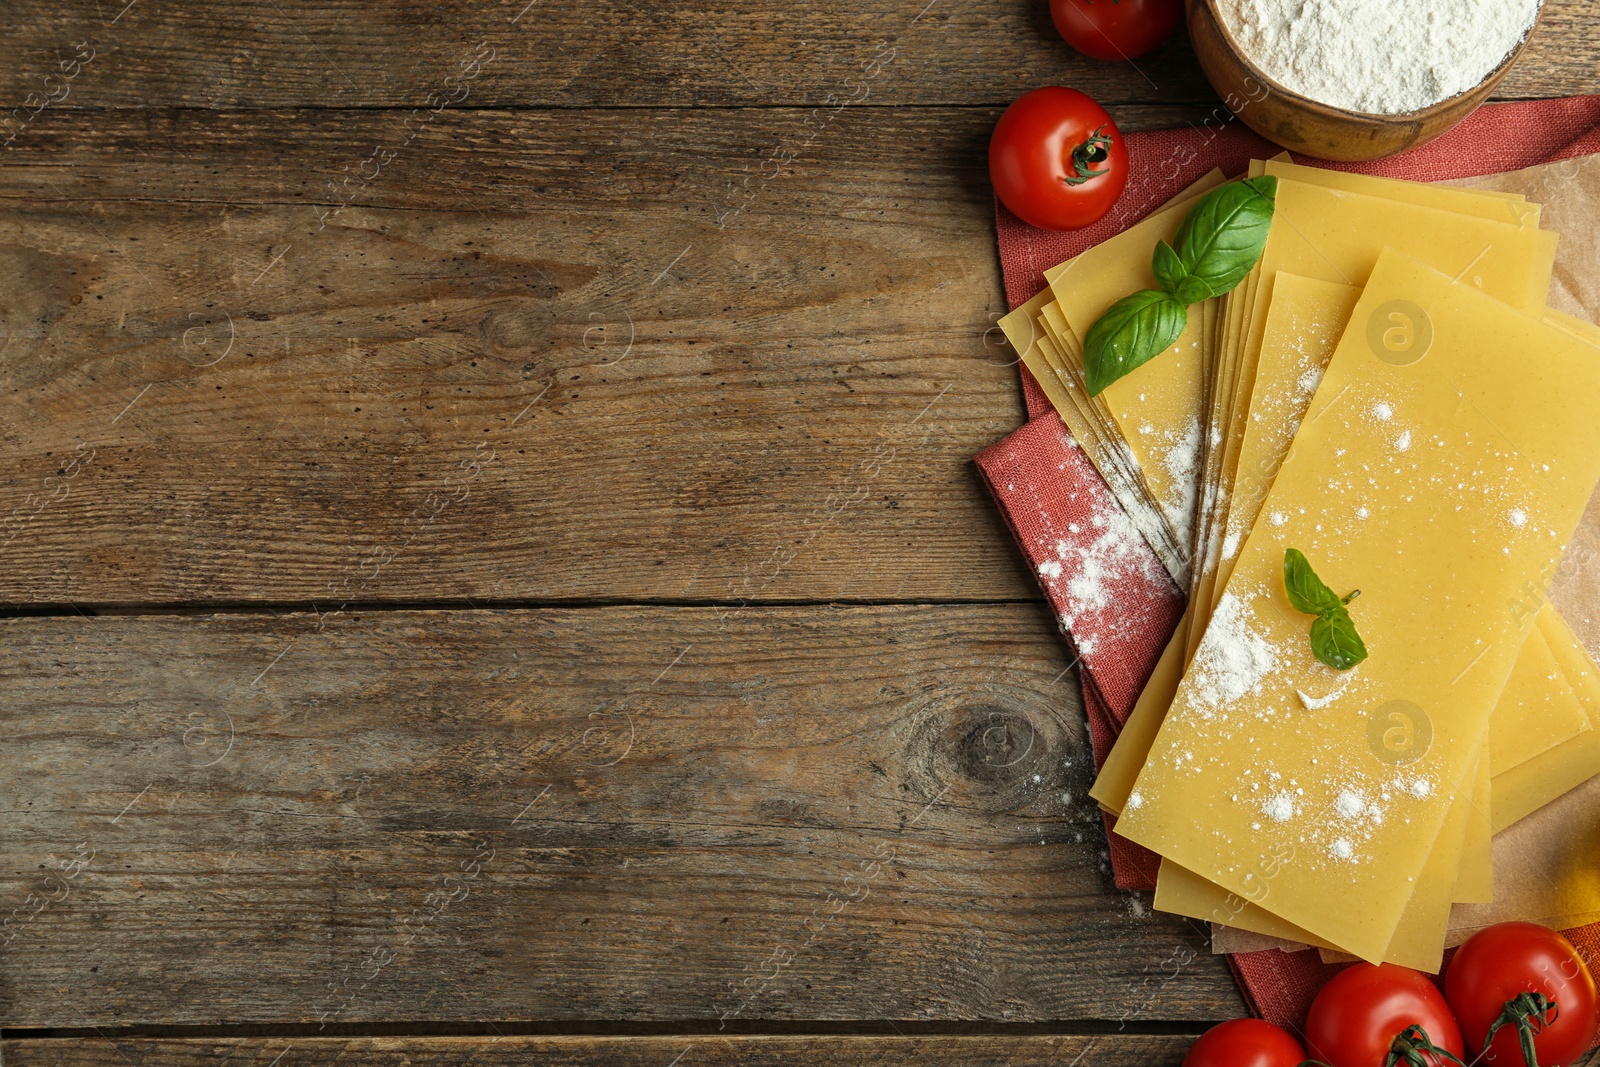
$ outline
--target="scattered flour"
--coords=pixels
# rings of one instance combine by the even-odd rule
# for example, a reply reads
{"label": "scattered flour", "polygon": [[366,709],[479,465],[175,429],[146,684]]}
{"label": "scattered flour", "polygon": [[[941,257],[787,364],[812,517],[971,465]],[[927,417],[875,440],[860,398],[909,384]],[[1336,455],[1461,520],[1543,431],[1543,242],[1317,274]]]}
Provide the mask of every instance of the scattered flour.
{"label": "scattered flour", "polygon": [[1192,528],[1197,500],[1201,458],[1202,430],[1198,419],[1193,419],[1181,437],[1171,443],[1163,459],[1163,465],[1171,480],[1170,498],[1162,502],[1169,519],[1178,531],[1185,532]]}
{"label": "scattered flour", "polygon": [[1387,402],[1378,402],[1372,407],[1371,412],[1374,417],[1380,421],[1387,421],[1393,416],[1393,409]]}
{"label": "scattered flour", "polygon": [[1432,784],[1428,779],[1418,778],[1411,784],[1410,789],[1411,794],[1418,798],[1425,798],[1431,795],[1432,791]]}
{"label": "scattered flour", "polygon": [[1250,608],[1235,592],[1227,592],[1219,601],[1191,665],[1191,675],[1195,683],[1195,701],[1203,707],[1214,709],[1235,702],[1248,693],[1258,692],[1263,678],[1277,667],[1277,657],[1271,643],[1252,628],[1254,617]]}
{"label": "scattered flour", "polygon": [[1335,689],[1322,697],[1313,697],[1302,691],[1297,689],[1296,694],[1305,709],[1314,711],[1323,709],[1338,699],[1345,691],[1353,674],[1353,672],[1343,675],[1340,685]]}
{"label": "scattered flour", "polygon": [[1335,800],[1334,806],[1338,814],[1346,818],[1355,818],[1361,815],[1366,807],[1364,799],[1355,791],[1347,788],[1340,791]]}
{"label": "scattered flour", "polygon": [[1521,527],[1525,525],[1527,521],[1527,514],[1522,508],[1515,508],[1510,510],[1507,517],[1512,526],[1517,527]]}
{"label": "scattered flour", "polygon": [[1397,114],[1421,109],[1473,88],[1511,52],[1533,26],[1540,0],[1426,0],[1398,5],[1389,0],[1219,0],[1220,18],[1243,51],[1267,76],[1292,91],[1332,106],[1373,114]]}
{"label": "scattered flour", "polygon": [[1394,445],[1395,450],[1403,452],[1408,450],[1411,447],[1412,439],[1411,431],[1407,430],[1401,433],[1395,440]]}
{"label": "scattered flour", "polygon": [[1102,562],[1086,555],[1083,568],[1078,576],[1070,579],[1068,585],[1069,592],[1081,609],[1095,610],[1108,606],[1110,599],[1110,592],[1105,580],[1108,576],[1109,568]]}
{"label": "scattered flour", "polygon": [[[1059,623],[1070,632],[1086,615],[1100,613],[1115,605],[1117,587],[1131,578],[1146,583],[1165,580],[1165,571],[1132,521],[1114,504],[1090,515],[1087,530],[1075,522],[1067,527],[1074,540],[1057,540],[1053,546],[1055,558],[1039,563],[1039,574],[1056,583],[1055,588],[1067,602]],[[1104,626],[1071,634],[1080,654],[1091,652],[1097,638],[1114,632],[1130,620],[1104,622]]]}
{"label": "scattered flour", "polygon": [[1280,792],[1267,799],[1262,806],[1263,813],[1273,820],[1280,822],[1286,821],[1295,814],[1295,808],[1293,796],[1286,792]]}
{"label": "scattered flour", "polygon": [[1129,810],[1135,810],[1142,806],[1144,799],[1140,792],[1134,791],[1128,797],[1125,807]]}
{"label": "scattered flour", "polygon": [[1333,858],[1343,860],[1349,860],[1353,858],[1354,850],[1350,841],[1342,837],[1333,841],[1330,845],[1328,851]]}

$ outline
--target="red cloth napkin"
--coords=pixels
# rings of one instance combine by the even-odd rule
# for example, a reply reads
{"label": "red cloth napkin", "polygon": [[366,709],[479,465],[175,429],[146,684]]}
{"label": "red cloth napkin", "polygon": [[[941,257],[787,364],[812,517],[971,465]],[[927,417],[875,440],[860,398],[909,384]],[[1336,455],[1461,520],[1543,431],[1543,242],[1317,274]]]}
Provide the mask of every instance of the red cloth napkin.
{"label": "red cloth napkin", "polygon": [[[1175,588],[1152,551],[1132,532],[1109,490],[1024,367],[1019,366],[1030,422],[977,456],[977,466],[1077,654],[1089,732],[1097,767],[1103,761],[1182,614],[1185,595]],[[1008,300],[1015,308],[1044,288],[1043,271],[1126,229],[1214,167],[1235,175],[1252,159],[1276,155],[1280,149],[1232,119],[1179,129],[1127,134],[1131,179],[1114,210],[1085,230],[1057,233],[1031,228],[996,202],[998,241]],[[1600,95],[1489,105],[1444,136],[1409,152],[1373,163],[1344,164],[1297,157],[1296,162],[1378,175],[1429,181],[1507,171],[1600,151]],[[1229,956],[1246,1002],[1256,1015],[1292,1029],[1301,1028],[1312,997],[1339,967],[1322,964],[1316,952],[1287,953],[1271,950]],[[1106,818],[1115,883],[1125,889],[1154,889],[1157,856],[1114,834],[1114,818]],[[1600,923],[1566,933],[1593,966],[1600,958]]]}

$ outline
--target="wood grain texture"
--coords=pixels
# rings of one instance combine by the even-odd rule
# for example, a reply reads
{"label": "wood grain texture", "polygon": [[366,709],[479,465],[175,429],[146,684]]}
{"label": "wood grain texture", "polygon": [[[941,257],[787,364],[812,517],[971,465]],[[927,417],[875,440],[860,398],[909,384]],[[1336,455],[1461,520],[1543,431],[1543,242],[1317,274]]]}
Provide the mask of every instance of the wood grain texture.
{"label": "wood grain texture", "polygon": [[[445,83],[466,56],[494,54],[467,97],[476,107],[824,104],[831,95],[894,105],[1002,105],[1040,84],[1070,84],[1110,103],[1215,100],[1181,32],[1158,50],[1133,62],[1109,63],[1079,57],[1056,36],[1043,0],[981,5],[955,0],[882,0],[870,5],[756,3],[598,0],[582,4],[410,2],[373,5],[352,0],[188,5],[119,0],[19,0],[9,6],[13,25],[22,29],[0,40],[0,100],[11,106],[61,89],[44,81],[81,40],[91,41],[97,55],[61,104],[82,107],[418,107],[430,91],[454,92],[460,83]],[[1545,96],[1600,91],[1594,59],[1600,50],[1600,4],[1595,0],[1547,0],[1544,19],[1522,62],[1499,91],[1503,97]]]}
{"label": "wood grain texture", "polygon": [[190,6],[138,2],[113,24],[111,19],[126,0],[22,0],[12,8],[16,25],[29,27],[0,44],[0,100],[20,103],[29,92],[45,92],[44,80],[81,40],[89,40],[97,52],[62,104],[83,107],[414,107],[431,91],[454,92],[462,83],[445,83],[467,56],[487,58],[465,101],[480,107],[820,105],[841,97],[877,104],[1003,104],[1041,83],[1072,84],[1112,102],[1167,102],[1208,99],[1211,95],[1181,34],[1136,64],[1092,61],[1074,53],[1056,36],[1045,4],[976,5],[962,0],[883,0],[871,5],[647,1],[639,5],[600,0],[577,4],[529,4],[529,0],[367,4],[344,0]]}
{"label": "wood grain texture", "polygon": [[1048,618],[1032,605],[717,610],[629,608],[500,612],[389,612],[331,617],[241,615],[10,619],[0,646],[0,766],[0,900],[6,901],[0,1014],[9,1026],[466,1019],[519,1020],[1210,1020],[1242,1011],[1230,976],[1197,929],[1110,887],[1076,685]]}
{"label": "wood grain texture", "polygon": [[[907,1064],[935,1067],[1065,1067],[1176,1067],[1194,1039],[1186,1035],[1142,1035],[1129,1033],[1086,1036],[828,1036],[462,1037],[370,1037],[327,1039],[292,1037],[156,1039],[128,1037],[8,1040],[0,1043],[6,1062],[14,1067],[124,1067],[134,1065],[246,1064],[267,1067],[281,1054],[283,1067],[356,1064],[374,1067],[441,1067],[470,1064],[479,1067],[644,1067],[749,1065],[814,1064],[820,1067],[902,1067]],[[1600,1063],[1600,1049],[1580,1061],[1586,1067]]]}
{"label": "wood grain texture", "polygon": [[829,1067],[924,1064],[946,1067],[1062,1067],[1074,1063],[1094,1067],[1176,1067],[1193,1039],[1185,1036],[1100,1035],[1096,1036],[960,1037],[771,1036],[755,1037],[621,1037],[373,1038],[327,1039],[284,1038],[159,1040],[140,1038],[6,1041],[2,1044],[6,1064],[18,1067],[124,1067],[128,1064],[157,1063],[174,1067],[222,1062],[265,1065],[286,1048],[282,1063],[306,1067],[356,1063],[365,1067],[441,1067],[470,1064],[486,1067],[665,1067],[674,1061],[688,1067],[769,1067],[799,1063]]}
{"label": "wood grain texture", "polygon": [[[1036,597],[969,460],[1022,421],[1015,368],[991,323],[1003,309],[983,167],[989,112],[853,109],[829,115],[809,133],[799,112],[589,113],[590,148],[574,147],[570,119],[552,114],[446,114],[408,147],[393,116],[344,113],[56,115],[14,145],[0,174],[0,318],[7,324],[0,353],[0,602],[117,604],[585,598],[792,599]],[[338,211],[323,182],[371,156],[373,135],[399,155]],[[813,146],[769,178],[763,153],[814,136]]]}
{"label": "wood grain texture", "polygon": [[1096,1036],[824,1037],[626,1037],[372,1038],[326,1039],[284,1038],[159,1040],[139,1038],[7,1041],[0,1045],[10,1067],[125,1067],[132,1064],[193,1065],[223,1063],[266,1065],[287,1048],[281,1063],[298,1067],[357,1064],[366,1067],[441,1067],[470,1064],[482,1067],[665,1067],[674,1061],[686,1067],[772,1067],[795,1064],[835,1067],[870,1067],[924,1064],[942,1067],[989,1067],[1000,1062],[1010,1067],[1176,1067],[1193,1039],[1186,1036],[1100,1035]]}
{"label": "wood grain texture", "polygon": [[[583,215],[599,206],[625,204],[649,212],[665,205],[734,233],[751,223],[750,214],[811,212],[843,188],[911,185],[901,210],[915,203],[934,218],[956,211],[922,203],[934,188],[970,193],[981,210],[993,206],[986,165],[987,140],[1003,107],[888,109],[845,105],[831,108],[588,109],[580,117],[562,109],[511,112],[458,108],[429,112],[307,109],[199,111],[175,108],[110,111],[49,110],[23,129],[0,158],[0,197],[53,201],[189,201],[210,205],[303,205],[315,225],[323,208],[514,212],[569,208]],[[1216,105],[1114,105],[1112,114],[1125,132],[1224,121]],[[885,214],[884,224],[908,225],[918,216]],[[857,212],[856,222],[879,220],[877,212]],[[632,221],[642,229],[657,221],[645,214]],[[893,203],[884,197],[872,206],[887,212]]]}

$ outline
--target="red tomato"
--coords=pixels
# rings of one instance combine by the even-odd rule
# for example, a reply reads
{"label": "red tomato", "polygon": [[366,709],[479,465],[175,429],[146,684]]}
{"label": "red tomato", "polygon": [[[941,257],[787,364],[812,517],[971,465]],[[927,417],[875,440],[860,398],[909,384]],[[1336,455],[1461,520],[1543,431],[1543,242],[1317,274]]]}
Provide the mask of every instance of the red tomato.
{"label": "red tomato", "polygon": [[1084,93],[1061,87],[1044,87],[1023,95],[1003,113],[992,134],[989,151],[989,170],[995,189],[1003,204],[1027,223],[1044,229],[1062,230],[1086,227],[1105,215],[1123,191],[1128,175],[1127,152],[1120,133],[1108,113]]}
{"label": "red tomato", "polygon": [[1179,22],[1183,9],[1181,0],[1050,0],[1051,17],[1058,31],[1066,42],[1081,53],[1101,60],[1121,60],[1132,59],[1153,49],[1168,37]]}
{"label": "red tomato", "polygon": [[1298,1067],[1306,1058],[1304,1050],[1298,1041],[1285,1030],[1259,1019],[1245,1018],[1226,1021],[1210,1029],[1195,1042],[1183,1061],[1183,1067]]}
{"label": "red tomato", "polygon": [[[1484,1061],[1503,1067],[1520,1067],[1523,1063],[1518,1018],[1526,1018],[1532,1029],[1537,1063],[1546,1067],[1565,1067],[1580,1059],[1596,1039],[1600,1018],[1595,981],[1573,945],[1557,931],[1528,922],[1505,922],[1477,932],[1459,948],[1445,976],[1445,994],[1472,1049],[1482,1050],[1491,1028],[1508,1008],[1508,1021],[1496,1030]],[[1523,994],[1540,994],[1555,1005],[1552,1012],[1533,997]]]}
{"label": "red tomato", "polygon": [[[1412,1028],[1419,1026],[1426,1040],[1460,1058],[1463,1053],[1462,1035],[1443,995],[1430,979],[1419,972],[1392,964],[1357,963],[1338,973],[1318,994],[1311,1007],[1306,1028],[1307,1046],[1312,1056],[1336,1067],[1383,1067],[1397,1043],[1425,1048]],[[1423,1061],[1442,1067],[1450,1062],[1424,1051]]]}

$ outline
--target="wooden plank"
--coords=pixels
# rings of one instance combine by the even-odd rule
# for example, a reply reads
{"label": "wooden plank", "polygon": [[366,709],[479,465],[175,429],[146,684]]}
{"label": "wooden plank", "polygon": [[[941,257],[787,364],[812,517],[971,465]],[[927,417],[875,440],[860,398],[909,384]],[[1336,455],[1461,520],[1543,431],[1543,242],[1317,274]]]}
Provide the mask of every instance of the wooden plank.
{"label": "wooden plank", "polygon": [[[355,0],[322,0],[318,3],[177,5],[120,0],[18,0],[10,5],[14,32],[0,41],[0,98],[9,108],[67,93],[57,107],[420,107],[433,91],[486,107],[546,106],[824,104],[839,99],[895,105],[1002,104],[1041,84],[1070,84],[1110,103],[1214,100],[1181,32],[1159,50],[1132,63],[1105,63],[1080,57],[1058,38],[1041,3],[975,7],[943,0],[885,0],[868,5],[702,2],[690,8],[668,0],[532,7],[524,0],[368,5]],[[1600,5],[1596,0],[1548,0],[1540,29],[1499,91],[1505,97],[1561,95],[1599,91]],[[73,82],[47,81],[83,41],[95,56]]]}
{"label": "wooden plank", "polygon": [[[748,600],[1036,597],[969,459],[1023,420],[1015,369],[991,324],[1003,309],[982,151],[992,112],[857,109],[835,116],[806,155],[770,180],[758,175],[761,152],[802,135],[796,112],[593,112],[582,121],[595,148],[574,149],[570,117],[547,114],[449,116],[334,212],[322,180],[369,155],[350,113],[59,115],[14,146],[0,175],[0,318],[7,324],[0,353],[0,603],[95,605],[216,602],[509,601],[610,597]],[[400,146],[391,115],[369,131]]]}
{"label": "wooden plank", "polygon": [[[1195,1038],[1188,1035],[1113,1034],[1016,1036],[998,1033],[978,1036],[682,1036],[606,1037],[569,1036],[280,1038],[105,1038],[25,1039],[0,1042],[6,1062],[18,1067],[125,1067],[129,1064],[248,1064],[269,1067],[281,1052],[283,1066],[314,1067],[325,1064],[418,1067],[464,1064],[498,1067],[589,1065],[600,1067],[707,1067],[784,1064],[988,1067],[999,1062],[1007,1067],[1177,1067]],[[1600,1049],[1581,1060],[1584,1067],[1600,1064]]]}
{"label": "wooden plank", "polygon": [[219,1063],[265,1065],[284,1050],[283,1067],[357,1064],[367,1067],[440,1067],[465,1063],[487,1067],[589,1067],[665,1067],[673,1063],[696,1067],[810,1064],[829,1067],[924,1064],[946,1067],[1066,1067],[1178,1067],[1193,1037],[1111,1034],[1091,1036],[856,1036],[664,1037],[296,1038],[105,1039],[11,1040],[0,1043],[7,1064],[18,1067],[126,1067],[128,1063],[157,1063],[174,1067]]}
{"label": "wooden plank", "polygon": [[17,31],[0,44],[0,99],[15,107],[31,92],[61,94],[62,82],[44,82],[81,41],[89,41],[94,57],[71,84],[59,107],[423,107],[430,91],[481,107],[824,105],[840,100],[878,104],[1001,104],[1042,83],[1074,84],[1109,102],[1170,102],[1211,97],[1183,34],[1136,64],[1090,61],[1063,44],[1040,5],[974,8],[947,0],[884,0],[865,6],[707,0],[690,5],[663,0],[536,6],[517,19],[529,0],[371,5],[345,0],[253,6],[223,4],[203,11],[138,2],[112,23],[124,0],[49,2],[18,0],[12,12]]}
{"label": "wooden plank", "polygon": [[[588,110],[580,120],[564,109],[511,112],[451,109],[419,119],[405,112],[316,109],[211,112],[148,108],[137,112],[47,111],[20,133],[0,159],[0,196],[49,200],[192,201],[207,204],[304,205],[315,224],[324,208],[349,207],[504,213],[566,208],[581,213],[618,202],[648,210],[663,203],[737,233],[763,212],[815,213],[817,201],[864,185],[909,186],[905,197],[865,196],[831,207],[868,219],[903,224],[931,181],[956,190],[963,203],[992,204],[986,165],[987,139],[1002,107],[902,109],[845,106],[841,108]],[[1232,121],[1221,105],[1114,105],[1111,113],[1125,132]]]}
{"label": "wooden plank", "polygon": [[1196,928],[1111,887],[1075,681],[1049,618],[1034,605],[748,609],[643,608],[377,613],[331,617],[243,615],[9,619],[0,642],[1,888],[7,961],[0,1006],[7,1027],[421,1020],[1210,1020],[1242,1011],[1231,977]]}

